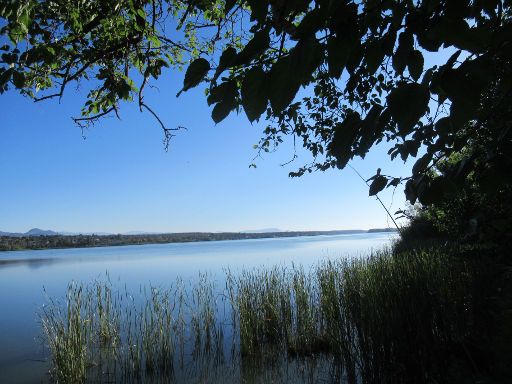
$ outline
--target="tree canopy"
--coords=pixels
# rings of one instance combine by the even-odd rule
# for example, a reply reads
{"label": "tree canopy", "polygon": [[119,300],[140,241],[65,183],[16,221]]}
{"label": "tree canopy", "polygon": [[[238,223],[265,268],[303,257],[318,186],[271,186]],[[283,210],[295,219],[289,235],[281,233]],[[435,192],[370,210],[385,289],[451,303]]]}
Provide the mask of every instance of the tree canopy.
{"label": "tree canopy", "polygon": [[[250,122],[264,118],[268,123],[258,147],[259,151],[271,151],[290,135],[312,154],[313,160],[290,175],[295,177],[314,170],[343,168],[356,156],[363,158],[373,146],[383,141],[392,142],[391,159],[417,157],[411,175],[404,177],[387,176],[379,170],[370,180],[370,196],[404,181],[407,200],[429,205],[454,194],[468,177],[477,178],[491,195],[510,189],[511,179],[512,5],[511,0],[373,0],[363,1],[329,0],[238,0],[214,1],[121,0],[93,1],[66,0],[48,1],[25,0],[0,2],[1,33],[6,40],[0,62],[0,91],[12,86],[36,100],[61,96],[72,81],[89,80],[94,86],[76,123],[85,124],[109,113],[117,113],[120,100],[137,100],[140,107],[155,115],[168,137],[173,134],[143,100],[143,89],[151,78],[158,78],[164,67],[180,67],[188,62],[181,93],[205,82],[213,120],[218,123],[234,111],[244,111]],[[440,172],[432,172],[436,164],[461,153]]]}

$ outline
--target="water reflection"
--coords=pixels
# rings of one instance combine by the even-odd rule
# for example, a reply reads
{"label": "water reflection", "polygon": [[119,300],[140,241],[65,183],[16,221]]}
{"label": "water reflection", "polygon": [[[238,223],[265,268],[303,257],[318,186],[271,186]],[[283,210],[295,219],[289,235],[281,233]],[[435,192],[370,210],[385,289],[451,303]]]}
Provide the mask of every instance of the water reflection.
{"label": "water reflection", "polygon": [[28,268],[36,269],[53,264],[60,261],[64,261],[63,259],[41,258],[37,258],[33,259],[20,259],[0,260],[0,268],[6,268],[14,266],[21,266],[19,265],[30,267]]}

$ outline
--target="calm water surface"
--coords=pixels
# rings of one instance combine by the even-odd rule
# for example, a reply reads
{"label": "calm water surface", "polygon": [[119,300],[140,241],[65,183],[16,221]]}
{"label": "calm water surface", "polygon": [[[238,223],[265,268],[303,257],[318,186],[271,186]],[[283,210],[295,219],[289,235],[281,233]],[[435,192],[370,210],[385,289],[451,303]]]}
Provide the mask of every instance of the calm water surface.
{"label": "calm water surface", "polygon": [[[207,272],[220,284],[224,279],[224,270],[228,268],[235,273],[240,270],[277,265],[301,265],[308,268],[325,259],[336,258],[359,257],[390,244],[395,235],[387,233],[366,234],[225,241],[113,247],[7,252],[0,252],[0,383],[30,383],[44,381],[47,368],[40,335],[38,312],[47,299],[46,295],[62,298],[70,281],[89,282],[95,279],[104,279],[107,272],[114,284],[126,285],[129,290],[138,290],[141,285],[167,286],[178,277],[191,282],[196,280],[200,272]],[[34,377],[41,377],[36,382]]]}

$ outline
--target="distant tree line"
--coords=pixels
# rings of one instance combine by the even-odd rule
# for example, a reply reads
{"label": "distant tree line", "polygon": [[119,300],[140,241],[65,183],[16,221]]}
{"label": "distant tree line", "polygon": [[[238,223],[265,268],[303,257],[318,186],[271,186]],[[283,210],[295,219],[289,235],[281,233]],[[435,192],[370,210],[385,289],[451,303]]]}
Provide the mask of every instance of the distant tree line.
{"label": "distant tree line", "polygon": [[256,233],[248,233],[226,232],[220,233],[198,232],[157,234],[118,235],[63,235],[41,236],[23,236],[19,237],[9,236],[0,236],[0,251],[8,251],[28,249],[80,248],[85,247],[115,246],[130,245],[155,244],[186,242],[211,241],[253,239],[307,236],[326,235],[349,234],[383,232],[394,231],[394,229],[388,228],[384,229],[356,230],[322,231],[299,231]]}

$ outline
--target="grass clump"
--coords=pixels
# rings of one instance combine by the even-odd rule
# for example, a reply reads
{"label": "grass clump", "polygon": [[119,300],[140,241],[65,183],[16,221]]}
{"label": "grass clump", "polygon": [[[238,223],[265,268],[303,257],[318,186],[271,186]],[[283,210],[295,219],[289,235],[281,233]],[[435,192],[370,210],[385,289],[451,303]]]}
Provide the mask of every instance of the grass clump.
{"label": "grass clump", "polygon": [[52,375],[58,383],[83,383],[86,377],[87,357],[87,344],[90,328],[84,304],[84,295],[83,288],[74,284],[69,284],[66,303],[64,310],[53,301],[43,309],[42,326],[51,353]]}
{"label": "grass clump", "polygon": [[240,275],[234,282],[237,299],[235,310],[239,317],[241,355],[259,355],[273,351],[291,356],[328,356],[340,366],[348,382],[432,382],[446,376],[455,362],[467,372],[478,374],[480,369],[475,362],[474,353],[468,345],[481,336],[476,326],[486,294],[475,283],[475,262],[460,256],[461,250],[456,248],[415,251],[398,254],[383,252],[364,259],[327,261],[307,273],[299,268],[286,269],[277,267],[271,270],[257,270]]}

